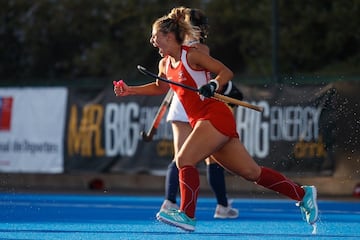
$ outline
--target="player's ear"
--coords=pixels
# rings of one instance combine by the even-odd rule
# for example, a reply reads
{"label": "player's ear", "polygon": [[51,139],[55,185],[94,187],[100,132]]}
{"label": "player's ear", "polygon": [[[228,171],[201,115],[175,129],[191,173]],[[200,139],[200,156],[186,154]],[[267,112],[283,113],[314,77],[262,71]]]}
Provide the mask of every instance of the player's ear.
{"label": "player's ear", "polygon": [[173,41],[176,40],[175,37],[174,33],[170,32],[171,33],[167,33],[166,39],[169,41]]}
{"label": "player's ear", "polygon": [[166,34],[166,39],[167,41],[171,41],[172,39],[171,38],[171,34],[167,33],[169,34]]}

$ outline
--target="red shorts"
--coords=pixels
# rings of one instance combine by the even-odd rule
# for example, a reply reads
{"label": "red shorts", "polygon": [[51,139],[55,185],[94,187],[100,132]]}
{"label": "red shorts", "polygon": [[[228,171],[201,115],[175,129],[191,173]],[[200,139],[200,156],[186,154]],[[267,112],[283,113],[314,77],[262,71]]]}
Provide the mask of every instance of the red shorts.
{"label": "red shorts", "polygon": [[236,122],[233,114],[230,108],[224,103],[215,100],[208,104],[206,104],[198,110],[198,112],[190,117],[189,118],[191,126],[194,127],[197,121],[202,120],[209,120],[214,127],[220,132],[225,135],[234,138],[239,138],[236,128]]}

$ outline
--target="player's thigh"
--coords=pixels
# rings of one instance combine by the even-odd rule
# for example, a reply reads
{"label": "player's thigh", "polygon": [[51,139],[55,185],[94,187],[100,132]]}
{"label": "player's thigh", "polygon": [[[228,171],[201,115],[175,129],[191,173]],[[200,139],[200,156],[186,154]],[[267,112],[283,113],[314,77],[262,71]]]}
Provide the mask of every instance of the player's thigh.
{"label": "player's thigh", "polygon": [[252,181],[256,181],[260,175],[261,171],[260,167],[250,155],[244,146],[238,138],[233,138],[228,142],[218,151],[213,154],[213,156],[219,164],[220,164],[229,171],[235,174],[243,177],[248,180]]}
{"label": "player's thigh", "polygon": [[179,168],[186,165],[195,165],[209,156],[215,151],[223,146],[230,138],[222,134],[213,127],[209,121],[199,121],[196,125],[191,133],[184,143],[176,157]]}
{"label": "player's thigh", "polygon": [[175,154],[177,153],[183,144],[186,139],[190,134],[192,130],[192,129],[189,123],[185,122],[177,121],[173,121],[172,124],[173,135],[174,149]]}

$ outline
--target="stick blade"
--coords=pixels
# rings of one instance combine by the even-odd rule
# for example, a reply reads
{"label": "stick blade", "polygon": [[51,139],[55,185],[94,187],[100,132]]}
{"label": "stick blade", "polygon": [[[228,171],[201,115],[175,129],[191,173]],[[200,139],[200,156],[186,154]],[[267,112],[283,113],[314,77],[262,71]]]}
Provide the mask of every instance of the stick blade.
{"label": "stick blade", "polygon": [[148,135],[146,132],[142,131],[140,132],[142,133],[140,133],[142,137],[142,140],[146,142],[148,142],[152,141],[153,137],[153,134]]}

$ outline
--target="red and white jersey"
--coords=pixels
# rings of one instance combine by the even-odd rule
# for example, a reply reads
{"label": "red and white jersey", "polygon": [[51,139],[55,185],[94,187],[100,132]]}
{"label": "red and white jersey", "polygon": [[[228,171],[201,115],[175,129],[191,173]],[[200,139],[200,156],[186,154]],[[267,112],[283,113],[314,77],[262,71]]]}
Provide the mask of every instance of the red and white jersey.
{"label": "red and white jersey", "polygon": [[[232,137],[238,137],[235,120],[232,112],[226,104],[211,98],[205,98],[199,95],[197,92],[189,90],[173,84],[170,84],[171,89],[172,88],[182,104],[188,117],[189,122],[193,128],[198,120],[209,120],[216,129],[225,135]],[[182,46],[181,60],[176,68],[171,66],[170,58],[167,58],[166,63],[166,76],[169,80],[193,87],[197,89],[207,83],[210,79],[208,71],[202,70],[196,70],[190,67],[187,61],[187,54],[189,47],[185,46]]]}

